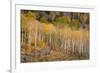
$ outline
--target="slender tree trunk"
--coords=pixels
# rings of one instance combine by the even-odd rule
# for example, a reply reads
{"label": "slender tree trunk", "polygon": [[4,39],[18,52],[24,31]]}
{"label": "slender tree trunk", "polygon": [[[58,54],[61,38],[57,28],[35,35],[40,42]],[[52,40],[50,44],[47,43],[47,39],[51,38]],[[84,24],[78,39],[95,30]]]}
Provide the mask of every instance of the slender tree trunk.
{"label": "slender tree trunk", "polygon": [[38,26],[36,24],[35,33],[35,48],[37,48],[37,38],[38,32],[37,28]]}

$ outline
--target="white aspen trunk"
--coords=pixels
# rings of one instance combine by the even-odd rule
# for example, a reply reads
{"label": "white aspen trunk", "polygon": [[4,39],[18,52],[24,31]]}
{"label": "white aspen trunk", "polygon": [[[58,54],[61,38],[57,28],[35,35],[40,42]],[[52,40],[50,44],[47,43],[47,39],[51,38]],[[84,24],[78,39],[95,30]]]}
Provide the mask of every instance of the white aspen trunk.
{"label": "white aspen trunk", "polygon": [[65,51],[66,49],[66,41],[65,39],[64,46]]}
{"label": "white aspen trunk", "polygon": [[74,44],[75,46],[74,41],[76,40],[72,40],[72,52],[76,52],[74,50]]}
{"label": "white aspen trunk", "polygon": [[50,34],[50,46],[51,44],[51,32]]}
{"label": "white aspen trunk", "polygon": [[68,45],[68,52],[70,48],[70,41],[69,37],[67,43],[68,43],[67,47]]}
{"label": "white aspen trunk", "polygon": [[41,40],[42,42],[44,37],[42,36],[44,36],[42,32],[41,35]]}
{"label": "white aspen trunk", "polygon": [[[83,40],[82,42],[83,38],[83,31],[82,26],[81,26],[80,33],[81,31],[80,36],[80,48],[79,52],[82,56],[83,50]],[[83,25],[84,24],[80,24],[82,25]]]}
{"label": "white aspen trunk", "polygon": [[38,33],[37,29],[37,25],[36,23],[35,34],[35,48],[37,48],[37,31]]}
{"label": "white aspen trunk", "polygon": [[31,35],[30,26],[30,24],[28,28],[29,28],[28,34],[29,32],[28,37],[28,44],[30,47],[31,41]]}
{"label": "white aspen trunk", "polygon": [[51,48],[51,41],[52,43],[51,35],[51,31],[50,34],[49,44],[50,50]]}
{"label": "white aspen trunk", "polygon": [[67,43],[65,39],[64,49],[66,53],[67,50],[66,45]]}
{"label": "white aspen trunk", "polygon": [[[22,45],[24,41],[23,36],[23,32],[21,33],[22,37],[21,35],[21,39]],[[23,31],[23,30],[22,29],[22,31]]]}

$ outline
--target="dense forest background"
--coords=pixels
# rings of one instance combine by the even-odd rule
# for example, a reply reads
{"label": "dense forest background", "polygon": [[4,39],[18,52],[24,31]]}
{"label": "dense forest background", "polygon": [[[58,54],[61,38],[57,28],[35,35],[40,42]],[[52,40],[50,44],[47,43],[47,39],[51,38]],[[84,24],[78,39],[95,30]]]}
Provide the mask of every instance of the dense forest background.
{"label": "dense forest background", "polygon": [[83,30],[84,29],[85,29],[89,31],[89,13],[85,13],[73,12],[66,12],[52,11],[38,11],[26,10],[22,10],[21,12],[22,14],[26,14],[26,16],[31,17],[41,22],[46,23],[51,23],[55,25],[55,26],[64,27],[70,27],[71,29],[75,29],[79,30],[81,26]]}

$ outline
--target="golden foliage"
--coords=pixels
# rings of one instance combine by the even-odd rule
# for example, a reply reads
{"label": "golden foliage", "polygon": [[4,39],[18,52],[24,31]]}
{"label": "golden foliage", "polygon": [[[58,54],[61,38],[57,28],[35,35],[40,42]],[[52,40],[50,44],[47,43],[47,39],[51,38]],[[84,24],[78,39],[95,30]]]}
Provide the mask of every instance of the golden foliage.
{"label": "golden foliage", "polygon": [[48,33],[53,31],[54,29],[55,31],[55,26],[52,24],[44,24],[43,27],[45,33],[48,34]]}

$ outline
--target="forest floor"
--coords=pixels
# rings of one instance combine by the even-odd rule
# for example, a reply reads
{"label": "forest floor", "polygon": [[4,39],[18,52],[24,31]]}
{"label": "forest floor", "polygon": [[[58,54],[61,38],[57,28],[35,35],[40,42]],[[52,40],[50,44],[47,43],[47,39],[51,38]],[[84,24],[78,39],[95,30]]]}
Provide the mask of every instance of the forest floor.
{"label": "forest floor", "polygon": [[[42,56],[34,57],[32,57],[32,61],[30,62],[45,62],[58,61],[67,61],[80,60],[88,60],[90,58],[87,56],[80,56],[77,54],[67,54],[57,51],[52,50],[50,53],[50,54]],[[31,61],[26,61],[29,62]],[[25,63],[26,63],[26,62],[25,61]]]}

